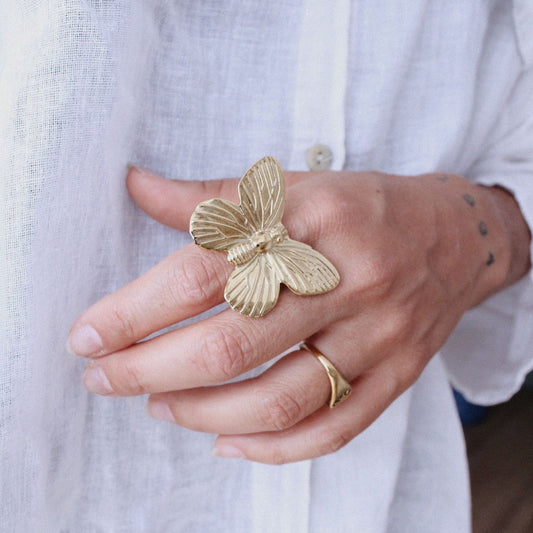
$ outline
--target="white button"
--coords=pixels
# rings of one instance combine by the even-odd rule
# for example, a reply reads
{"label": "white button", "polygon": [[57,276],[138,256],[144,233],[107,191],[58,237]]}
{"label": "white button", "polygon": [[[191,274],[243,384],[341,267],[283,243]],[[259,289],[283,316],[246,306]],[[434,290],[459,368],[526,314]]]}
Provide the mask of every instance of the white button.
{"label": "white button", "polygon": [[327,146],[322,144],[318,144],[307,150],[306,155],[306,162],[309,169],[314,171],[321,170],[326,170],[330,168],[332,164],[333,159],[333,155],[331,149]]}

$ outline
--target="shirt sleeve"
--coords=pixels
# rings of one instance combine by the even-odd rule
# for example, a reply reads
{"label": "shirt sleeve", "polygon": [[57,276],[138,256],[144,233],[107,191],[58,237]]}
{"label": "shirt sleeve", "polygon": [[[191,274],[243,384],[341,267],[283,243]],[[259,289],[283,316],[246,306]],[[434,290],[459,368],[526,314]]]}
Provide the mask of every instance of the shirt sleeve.
{"label": "shirt sleeve", "polygon": [[[531,270],[528,275],[514,285],[490,298],[474,309],[467,312],[442,350],[441,354],[452,384],[472,402],[485,405],[505,401],[519,389],[529,371],[533,370],[533,275]],[[517,40],[525,67],[516,82],[481,155],[468,172],[467,177],[478,184],[503,186],[514,195],[529,226],[533,230],[533,38],[529,37],[529,43],[519,37],[522,25],[516,25]],[[529,28],[533,27],[533,2],[528,2],[530,21]],[[515,5],[525,5],[524,1]]]}

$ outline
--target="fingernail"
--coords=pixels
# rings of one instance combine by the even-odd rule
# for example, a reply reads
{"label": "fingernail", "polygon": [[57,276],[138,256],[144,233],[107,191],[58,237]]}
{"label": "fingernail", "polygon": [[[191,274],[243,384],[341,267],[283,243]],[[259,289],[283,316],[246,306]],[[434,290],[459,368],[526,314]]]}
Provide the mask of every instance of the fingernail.
{"label": "fingernail", "polygon": [[246,458],[245,454],[239,449],[231,445],[225,444],[219,444],[214,447],[211,454],[217,457],[230,458]]}
{"label": "fingernail", "polygon": [[67,351],[71,354],[81,356],[94,356],[103,354],[103,345],[101,337],[98,333],[92,326],[86,324],[75,328],[70,333],[67,343]]}
{"label": "fingernail", "polygon": [[133,169],[137,171],[139,174],[143,175],[147,175],[151,174],[149,170],[144,167],[140,165],[130,162],[129,161],[126,165],[129,170]]}
{"label": "fingernail", "polygon": [[114,392],[112,387],[107,377],[101,367],[91,364],[86,367],[82,380],[85,387],[89,392],[104,395],[108,395]]}
{"label": "fingernail", "polygon": [[160,420],[168,422],[175,423],[175,420],[171,411],[168,404],[161,400],[149,400],[147,406],[147,410],[149,415],[154,418]]}

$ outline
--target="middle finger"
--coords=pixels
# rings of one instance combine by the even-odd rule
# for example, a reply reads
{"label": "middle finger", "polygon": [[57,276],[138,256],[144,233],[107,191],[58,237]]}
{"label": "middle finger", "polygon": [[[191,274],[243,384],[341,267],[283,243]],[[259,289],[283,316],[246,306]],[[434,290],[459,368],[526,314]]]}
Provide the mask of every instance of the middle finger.
{"label": "middle finger", "polygon": [[186,389],[222,383],[258,366],[333,322],[337,317],[333,315],[335,307],[332,303],[333,293],[307,297],[297,296],[287,291],[282,291],[277,306],[261,320],[243,316],[229,309],[205,320],[94,360],[89,364],[84,375],[84,383],[87,389],[95,393],[119,396],[126,396]]}

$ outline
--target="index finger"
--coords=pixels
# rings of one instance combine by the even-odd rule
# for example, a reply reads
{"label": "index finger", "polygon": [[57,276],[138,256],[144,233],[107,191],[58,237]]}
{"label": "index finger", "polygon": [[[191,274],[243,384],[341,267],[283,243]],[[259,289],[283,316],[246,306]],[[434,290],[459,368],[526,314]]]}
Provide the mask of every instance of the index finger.
{"label": "index finger", "polygon": [[[203,181],[189,181],[166,179],[159,176],[146,169],[138,167],[131,167],[127,177],[126,184],[130,195],[137,205],[158,222],[179,230],[188,231],[190,216],[197,205],[201,202],[215,197],[229,200],[238,203],[238,179],[232,178]],[[308,172],[284,172],[286,186],[289,187],[307,178],[312,173]]]}
{"label": "index finger", "polygon": [[[223,301],[223,289],[232,267],[223,254],[202,250],[194,245],[189,245],[164,260],[144,275],[94,304],[78,318],[72,327],[67,344],[68,351],[77,355],[91,357],[104,355],[127,347],[150,334],[207,310]],[[186,182],[166,180],[144,170],[132,168],[128,177],[128,188],[135,201],[146,211],[160,221],[170,226],[182,229],[198,203],[208,198],[219,196],[236,198],[238,180],[231,179],[202,182]],[[289,173],[291,182],[295,183],[305,178],[308,173]]]}
{"label": "index finger", "polygon": [[223,291],[231,266],[222,254],[206,252],[193,244],[189,244],[181,250],[169,256],[141,277],[105,297],[93,305],[78,318],[71,329],[67,345],[69,352],[81,356],[92,357],[104,355],[127,347],[150,334],[209,309],[223,301]]}

